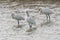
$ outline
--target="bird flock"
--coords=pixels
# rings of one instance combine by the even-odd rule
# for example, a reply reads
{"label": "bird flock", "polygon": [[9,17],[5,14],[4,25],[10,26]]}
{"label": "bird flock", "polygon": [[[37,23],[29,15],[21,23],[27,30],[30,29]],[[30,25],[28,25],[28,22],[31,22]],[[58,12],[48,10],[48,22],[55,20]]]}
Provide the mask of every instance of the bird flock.
{"label": "bird flock", "polygon": [[[48,23],[50,20],[50,15],[54,13],[52,10],[47,7],[44,8],[40,7],[38,11],[40,14],[45,14],[46,15],[46,19]],[[27,19],[26,20],[29,25],[30,29],[31,29],[33,25],[37,25],[36,24],[35,18],[34,20],[32,16],[31,18],[28,11],[26,11]],[[13,19],[17,20],[18,24],[18,28],[19,26],[19,21],[21,20],[25,20],[25,18],[20,15],[17,15],[13,14],[11,15]]]}

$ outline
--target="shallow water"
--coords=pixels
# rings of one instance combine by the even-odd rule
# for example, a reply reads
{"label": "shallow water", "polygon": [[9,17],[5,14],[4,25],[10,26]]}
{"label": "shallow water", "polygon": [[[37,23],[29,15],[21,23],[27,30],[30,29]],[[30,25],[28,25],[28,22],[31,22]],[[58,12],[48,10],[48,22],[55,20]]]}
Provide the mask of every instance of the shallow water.
{"label": "shallow water", "polygon": [[[13,3],[7,5],[7,3],[2,3],[4,4],[0,4],[0,40],[60,40],[60,18],[59,20],[60,15],[58,14],[60,14],[59,10],[60,12],[60,7],[55,7],[58,5],[54,4],[42,4],[44,3],[40,4],[41,3],[35,4],[37,3],[33,4],[22,4],[18,6],[15,6],[19,4],[20,3],[15,3],[11,4]],[[24,20],[20,21],[20,25],[23,27],[19,28],[15,28],[17,27],[17,20],[13,19],[12,20],[11,14],[13,13],[21,15],[26,19],[27,17],[25,12],[27,11],[25,10],[29,10],[30,12],[29,11],[30,16],[34,16],[36,23],[36,25],[32,27],[34,27],[38,28],[34,31],[30,32],[26,32],[29,28],[29,26],[27,22],[25,21],[27,20]],[[52,9],[55,13],[51,15],[51,22],[50,23],[46,23],[46,19],[45,15],[40,15],[38,11],[39,7],[47,7],[51,8],[51,11]],[[33,11],[31,11],[31,10],[32,10]],[[34,10],[35,10],[35,11],[34,12]]]}

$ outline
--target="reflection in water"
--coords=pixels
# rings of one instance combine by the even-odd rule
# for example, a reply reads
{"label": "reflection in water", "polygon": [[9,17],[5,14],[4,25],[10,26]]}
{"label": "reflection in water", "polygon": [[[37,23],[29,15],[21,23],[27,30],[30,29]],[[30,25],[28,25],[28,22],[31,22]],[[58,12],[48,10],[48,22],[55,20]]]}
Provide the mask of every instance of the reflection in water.
{"label": "reflection in water", "polygon": [[17,28],[21,28],[25,25],[15,25],[13,26]]}
{"label": "reflection in water", "polygon": [[25,32],[31,32],[36,30],[38,28],[35,27],[30,29],[29,29]]}
{"label": "reflection in water", "polygon": [[31,35],[31,34],[35,33],[35,32],[37,28],[36,27],[34,28],[29,29],[25,32],[27,32],[27,35]]}
{"label": "reflection in water", "polygon": [[41,23],[41,26],[45,26],[43,25],[48,26],[46,25],[50,26],[53,25],[53,22],[51,21],[47,22],[45,22]]}

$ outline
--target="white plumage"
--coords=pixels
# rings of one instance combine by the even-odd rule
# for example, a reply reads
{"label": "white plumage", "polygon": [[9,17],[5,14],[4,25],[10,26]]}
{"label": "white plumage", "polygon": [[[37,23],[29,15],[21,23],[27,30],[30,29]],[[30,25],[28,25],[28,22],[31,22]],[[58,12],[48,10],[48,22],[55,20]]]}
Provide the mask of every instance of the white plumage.
{"label": "white plumage", "polygon": [[18,27],[19,25],[19,20],[24,20],[24,18],[22,16],[13,14],[12,15],[11,14],[12,18],[18,21]]}
{"label": "white plumage", "polygon": [[50,9],[48,7],[44,8],[43,7],[38,10],[41,12],[41,13],[46,15],[47,19],[47,21],[50,21],[50,15],[55,13]]}
{"label": "white plumage", "polygon": [[29,15],[28,11],[26,11],[27,17],[27,21],[31,29],[32,27],[32,25],[36,25],[36,24],[35,20],[31,17]]}
{"label": "white plumage", "polygon": [[32,25],[35,25],[36,24],[34,19],[32,17],[28,17],[27,20],[28,23]]}

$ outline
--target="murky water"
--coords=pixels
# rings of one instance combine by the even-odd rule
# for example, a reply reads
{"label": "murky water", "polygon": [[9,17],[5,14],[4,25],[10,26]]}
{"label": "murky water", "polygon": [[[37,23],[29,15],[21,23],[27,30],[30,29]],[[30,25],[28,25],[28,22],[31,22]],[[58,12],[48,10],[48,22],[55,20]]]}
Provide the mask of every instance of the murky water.
{"label": "murky water", "polygon": [[[4,3],[0,4],[0,40],[60,40],[60,18],[59,20],[60,14],[60,7],[57,6],[59,5],[53,4],[45,4],[41,3],[27,4],[21,4],[14,2],[10,4],[6,3]],[[29,12],[30,16],[34,16],[36,23],[36,25],[32,27],[36,27],[36,29],[35,29],[31,32],[26,32],[29,28],[29,26],[27,22],[25,21],[27,20],[24,20],[20,21],[20,25],[23,27],[19,28],[15,28],[17,27],[17,20],[13,19],[12,20],[11,14],[13,13],[21,15],[26,19],[27,17],[25,12],[27,11],[25,10],[29,10]],[[51,22],[49,23],[46,22],[46,18],[45,15],[40,15],[38,11],[39,7],[48,7],[55,12],[54,13],[54,14],[51,15]],[[18,6],[18,4],[19,4],[19,5]]]}

